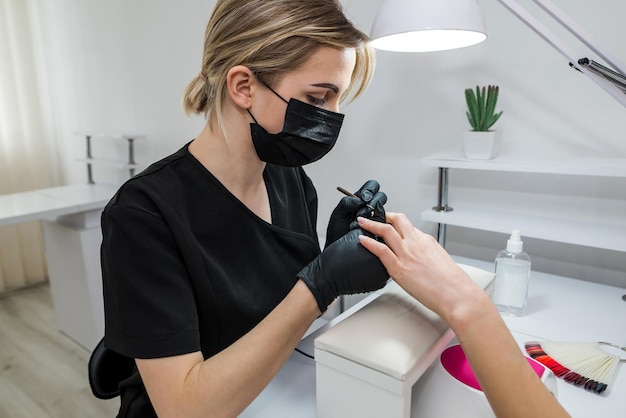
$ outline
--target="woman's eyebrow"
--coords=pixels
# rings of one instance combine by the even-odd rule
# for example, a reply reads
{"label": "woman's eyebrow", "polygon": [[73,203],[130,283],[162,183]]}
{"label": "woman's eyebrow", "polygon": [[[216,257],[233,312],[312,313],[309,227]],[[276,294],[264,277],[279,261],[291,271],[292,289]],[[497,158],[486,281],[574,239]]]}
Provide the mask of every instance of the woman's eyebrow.
{"label": "woman's eyebrow", "polygon": [[312,86],[317,87],[327,88],[331,90],[335,93],[338,93],[339,90],[337,86],[333,84],[329,83],[319,83],[315,84],[312,84]]}

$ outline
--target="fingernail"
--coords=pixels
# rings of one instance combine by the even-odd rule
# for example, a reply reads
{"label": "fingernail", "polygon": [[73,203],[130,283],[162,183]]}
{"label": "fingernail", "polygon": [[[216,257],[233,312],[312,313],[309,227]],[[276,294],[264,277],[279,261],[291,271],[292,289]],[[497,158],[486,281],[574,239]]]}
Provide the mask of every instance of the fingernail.
{"label": "fingernail", "polygon": [[357,218],[357,222],[359,223],[363,223],[365,222],[365,218],[360,216],[358,217]]}

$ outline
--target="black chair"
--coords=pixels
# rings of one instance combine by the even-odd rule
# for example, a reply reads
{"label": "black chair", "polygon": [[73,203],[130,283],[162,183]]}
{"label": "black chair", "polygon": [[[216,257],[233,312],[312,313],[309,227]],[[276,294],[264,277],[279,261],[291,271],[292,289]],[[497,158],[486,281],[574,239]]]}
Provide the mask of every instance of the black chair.
{"label": "black chair", "polygon": [[134,359],[123,356],[106,348],[102,339],[97,345],[91,354],[88,365],[88,370],[89,382],[92,393],[99,399],[111,399],[119,395],[119,383],[132,375],[135,370],[135,363]]}

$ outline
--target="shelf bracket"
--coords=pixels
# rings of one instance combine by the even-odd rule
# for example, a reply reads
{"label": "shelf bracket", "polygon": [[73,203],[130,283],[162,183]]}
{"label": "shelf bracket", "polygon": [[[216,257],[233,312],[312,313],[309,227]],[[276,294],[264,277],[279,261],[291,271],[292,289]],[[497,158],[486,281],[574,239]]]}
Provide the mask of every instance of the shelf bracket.
{"label": "shelf bracket", "polygon": [[133,177],[135,173],[135,169],[132,165],[136,164],[135,163],[134,156],[134,138],[130,137],[127,137],[128,145],[128,162],[129,166],[131,166],[129,169],[129,177]]}
{"label": "shelf bracket", "polygon": [[[448,205],[448,196],[449,174],[449,167],[439,167],[438,196],[438,204],[431,209],[438,212],[449,212],[454,209]],[[445,248],[446,236],[446,224],[442,223],[438,223],[438,242]]]}
{"label": "shelf bracket", "polygon": [[[86,141],[86,156],[88,161],[92,158],[91,143],[91,135],[85,135]],[[92,164],[88,162],[86,165],[87,166],[87,170],[88,184],[95,184],[93,177]]]}

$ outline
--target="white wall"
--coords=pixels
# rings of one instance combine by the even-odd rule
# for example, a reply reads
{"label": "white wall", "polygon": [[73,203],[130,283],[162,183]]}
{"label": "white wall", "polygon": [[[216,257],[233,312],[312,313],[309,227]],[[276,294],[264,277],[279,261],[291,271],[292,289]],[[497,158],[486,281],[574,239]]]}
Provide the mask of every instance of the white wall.
{"label": "white wall", "polygon": [[[150,162],[175,150],[195,137],[205,122],[200,118],[188,118],[183,114],[181,104],[182,92],[187,83],[198,71],[201,58],[204,29],[214,3],[210,1],[189,1],[111,0],[106,2],[91,0],[37,0],[44,30],[51,81],[55,95],[57,128],[62,141],[66,181],[70,183],[82,182],[86,180],[84,167],[73,160],[84,153],[84,140],[74,133],[84,131],[95,132],[145,134],[149,140],[138,144],[137,161]],[[113,150],[94,141],[94,154],[105,157],[124,156],[124,142]],[[96,181],[117,180],[116,175],[109,170],[96,170]]]}
{"label": "white wall", "polygon": [[[347,115],[340,140],[330,155],[307,168],[317,187],[320,198],[319,232],[323,235],[329,214],[340,197],[334,188],[339,185],[355,190],[366,178],[378,179],[389,196],[388,210],[405,212],[419,226],[434,234],[435,227],[419,221],[419,212],[434,205],[436,197],[436,171],[420,166],[421,158],[435,152],[460,149],[460,132],[466,129],[463,89],[479,84],[499,84],[501,91],[499,106],[505,113],[496,126],[504,131],[503,153],[532,157],[536,155],[615,157],[626,157],[626,109],[583,76],[570,68],[561,56],[493,0],[480,0],[489,31],[489,40],[475,47],[452,51],[417,54],[378,53],[378,69],[368,93],[342,109]],[[82,142],[73,132],[82,130],[147,134],[148,140],[138,151],[137,159],[152,161],[175,150],[195,136],[204,122],[199,118],[185,118],[179,102],[184,87],[199,69],[204,29],[214,2],[195,0],[132,1],[38,0],[45,34],[51,80],[55,89],[56,118],[64,152],[67,183],[84,182],[84,167],[72,160],[82,152]],[[611,215],[626,223],[626,185],[623,179],[508,174],[452,173],[451,204],[464,199],[494,199],[517,203],[507,190],[521,190],[524,203],[536,205],[562,197],[564,212],[576,211],[580,205],[591,218],[603,219],[609,201]],[[626,287],[626,265],[622,254],[526,239],[526,250],[532,255],[535,269]],[[622,60],[626,62],[626,48],[621,41],[626,34],[620,18],[626,15],[626,3],[619,0],[554,0],[560,6]],[[507,238],[503,235],[450,227],[447,246],[451,252],[491,260]],[[343,0],[348,15],[366,33],[382,0]],[[107,180],[111,173],[97,174]]]}

